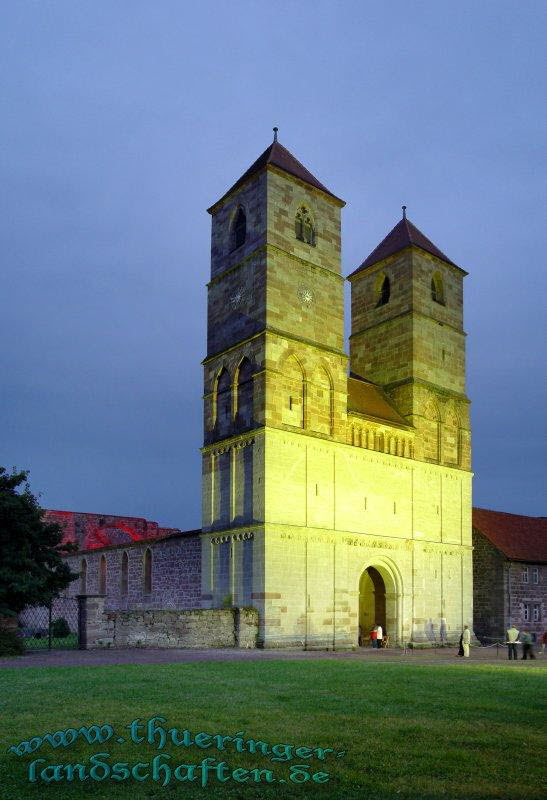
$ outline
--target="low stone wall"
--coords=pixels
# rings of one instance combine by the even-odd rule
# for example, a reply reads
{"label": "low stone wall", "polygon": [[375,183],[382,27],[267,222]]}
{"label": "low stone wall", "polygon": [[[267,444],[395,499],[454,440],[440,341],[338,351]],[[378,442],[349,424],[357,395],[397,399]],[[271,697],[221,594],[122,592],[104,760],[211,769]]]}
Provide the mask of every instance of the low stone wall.
{"label": "low stone wall", "polygon": [[188,648],[227,648],[231,647],[256,648],[258,629],[258,612],[253,608],[241,608],[181,610],[157,610],[105,611],[105,598],[101,596],[87,596],[83,625],[86,648],[115,647]]}

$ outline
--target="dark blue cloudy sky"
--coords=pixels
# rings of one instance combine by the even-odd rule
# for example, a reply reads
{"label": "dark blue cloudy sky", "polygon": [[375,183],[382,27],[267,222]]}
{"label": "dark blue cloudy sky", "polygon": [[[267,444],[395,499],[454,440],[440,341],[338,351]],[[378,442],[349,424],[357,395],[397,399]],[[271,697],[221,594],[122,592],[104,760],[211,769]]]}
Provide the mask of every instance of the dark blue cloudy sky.
{"label": "dark blue cloudy sky", "polygon": [[343,266],[347,275],[399,220],[401,203],[407,203],[409,216],[449,257],[471,272],[466,281],[466,329],[468,333],[468,386],[473,405],[475,504],[519,513],[544,514],[545,450],[545,82],[545,2],[308,2],[204,2],[117,0],[105,2],[7,0],[2,6],[1,131],[1,419],[0,464],[31,469],[31,484],[45,507],[141,516],[188,529],[200,525],[201,361],[204,355],[210,220],[205,211],[270,143],[272,125],[280,126],[280,140],[329,188],[348,202],[343,214]]}

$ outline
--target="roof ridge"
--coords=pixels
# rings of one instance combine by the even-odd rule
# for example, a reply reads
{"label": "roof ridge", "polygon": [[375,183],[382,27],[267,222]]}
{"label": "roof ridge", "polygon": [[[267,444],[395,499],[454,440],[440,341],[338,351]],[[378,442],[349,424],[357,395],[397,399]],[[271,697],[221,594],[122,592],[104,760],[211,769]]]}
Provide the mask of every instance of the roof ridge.
{"label": "roof ridge", "polygon": [[472,506],[473,510],[481,511],[485,511],[488,513],[503,514],[509,516],[515,516],[525,518],[525,519],[540,520],[546,519],[546,517],[540,516],[536,516],[524,514],[520,514],[515,512],[502,511],[494,509],[487,508],[476,506]]}

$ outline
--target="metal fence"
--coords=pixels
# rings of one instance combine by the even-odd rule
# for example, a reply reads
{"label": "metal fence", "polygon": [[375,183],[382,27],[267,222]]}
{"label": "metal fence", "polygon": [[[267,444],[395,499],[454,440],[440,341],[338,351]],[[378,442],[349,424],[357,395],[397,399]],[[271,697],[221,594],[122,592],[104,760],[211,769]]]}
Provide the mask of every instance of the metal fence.
{"label": "metal fence", "polygon": [[32,607],[24,610],[19,616],[19,629],[24,641],[25,649],[31,650],[78,649],[80,638],[80,618],[78,601],[77,597],[60,597],[54,598],[49,606]]}

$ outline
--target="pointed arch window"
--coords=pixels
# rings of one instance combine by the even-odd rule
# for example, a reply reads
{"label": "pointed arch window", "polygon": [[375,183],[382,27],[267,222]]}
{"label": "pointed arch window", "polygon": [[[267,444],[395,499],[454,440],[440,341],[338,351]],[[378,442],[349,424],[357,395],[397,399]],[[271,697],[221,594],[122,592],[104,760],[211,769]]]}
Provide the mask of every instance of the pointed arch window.
{"label": "pointed arch window", "polygon": [[128,554],[124,551],[122,555],[121,563],[120,580],[120,591],[122,596],[126,596],[128,593]]}
{"label": "pointed arch window", "polygon": [[240,207],[236,215],[233,226],[232,239],[232,249],[234,250],[243,245],[246,239],[246,216],[244,210]]}
{"label": "pointed arch window", "polygon": [[99,573],[98,590],[100,595],[106,595],[107,583],[107,560],[105,555],[101,555],[99,563]]}
{"label": "pointed arch window", "polygon": [[444,295],[444,288],[442,279],[439,273],[435,273],[431,279],[431,296],[432,300],[438,303],[443,305],[445,304]]}
{"label": "pointed arch window", "polygon": [[143,566],[143,590],[145,594],[150,594],[152,591],[152,551],[148,548],[147,548],[144,555]]}
{"label": "pointed arch window", "polygon": [[315,246],[316,240],[315,228],[310,214],[308,210],[305,206],[301,206],[296,213],[295,222],[295,235],[298,240],[305,242],[311,246]]}
{"label": "pointed arch window", "polygon": [[391,288],[390,281],[388,276],[384,276],[384,277],[379,287],[378,294],[378,299],[376,305],[378,307],[385,305],[389,302],[390,298]]}

